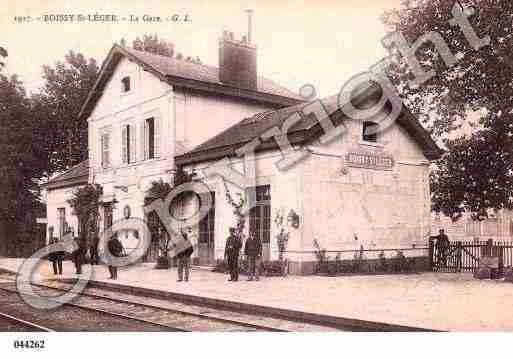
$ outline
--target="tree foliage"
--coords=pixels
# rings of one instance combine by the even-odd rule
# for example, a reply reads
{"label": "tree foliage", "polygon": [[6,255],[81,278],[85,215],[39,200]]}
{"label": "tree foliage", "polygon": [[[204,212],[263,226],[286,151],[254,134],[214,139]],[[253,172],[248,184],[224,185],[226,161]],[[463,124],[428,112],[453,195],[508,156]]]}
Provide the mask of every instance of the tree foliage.
{"label": "tree foliage", "polygon": [[[151,185],[147,192],[144,201],[146,206],[157,200],[165,200],[173,189],[183,184],[188,183],[194,180],[196,176],[195,172],[189,173],[179,167],[174,176],[174,181],[173,185],[160,179],[157,181],[152,181]],[[171,236],[167,231],[165,225],[155,211],[148,213],[148,226],[153,238],[158,240],[160,252],[167,255],[172,248],[173,243],[171,240]],[[186,192],[172,199],[169,212],[170,216],[175,205],[186,198],[190,193]]]}
{"label": "tree foliage", "polygon": [[[465,211],[477,218],[485,218],[489,209],[512,208],[512,183],[513,158],[512,154],[513,122],[512,113],[513,107],[513,62],[511,55],[513,40],[512,28],[513,4],[510,0],[473,0],[474,14],[468,18],[479,38],[490,36],[490,45],[474,50],[459,27],[450,25],[451,11],[457,2],[453,0],[404,0],[401,8],[383,14],[383,21],[393,31],[400,31],[410,43],[429,32],[434,31],[440,34],[458,60],[455,66],[448,67],[432,45],[428,43],[415,52],[425,71],[434,70],[436,75],[417,88],[411,84],[412,74],[404,58],[400,58],[389,73],[408,105],[420,118],[447,151],[436,164],[431,176],[433,196],[433,209],[457,219]],[[461,1],[464,6],[469,2]]]}
{"label": "tree foliage", "polygon": [[[7,51],[4,47],[0,46],[0,58],[4,58],[8,56],[8,52]],[[4,67],[5,65],[6,64],[2,61],[0,61],[0,69]]]}
{"label": "tree foliage", "polygon": [[87,158],[88,144],[88,125],[86,119],[79,118],[78,115],[96,79],[98,72],[98,67],[94,59],[87,60],[82,54],[71,51],[65,57],[65,62],[57,62],[54,67],[44,66],[43,70],[45,83],[39,94],[33,96],[34,116],[41,129],[33,135],[45,137],[41,147],[46,156],[45,161],[48,174],[67,169],[79,163]]}
{"label": "tree foliage", "polygon": [[37,184],[34,179],[42,172],[43,167],[39,160],[39,149],[31,137],[31,133],[36,129],[31,114],[31,105],[23,86],[16,76],[7,77],[0,73],[0,139],[0,151],[2,155],[0,162],[0,189],[0,214],[3,220],[14,222],[21,220],[31,211],[33,204],[37,199]]}
{"label": "tree foliage", "polygon": [[[132,41],[132,47],[136,50],[148,52],[153,53],[159,55],[186,61],[195,63],[200,64],[202,63],[200,57],[194,57],[190,56],[184,57],[183,53],[175,52],[175,46],[173,42],[168,41],[161,38],[156,34],[144,34],[144,35],[136,37],[136,39]],[[117,43],[125,48],[128,42],[123,38]]]}
{"label": "tree foliage", "polygon": [[73,193],[72,197],[67,201],[73,210],[73,214],[76,215],[79,220],[81,233],[86,234],[86,239],[90,241],[96,236],[98,235],[99,228],[98,224],[99,216],[99,208],[104,204],[101,200],[103,192],[102,186],[98,184],[87,184],[87,185],[76,189]]}

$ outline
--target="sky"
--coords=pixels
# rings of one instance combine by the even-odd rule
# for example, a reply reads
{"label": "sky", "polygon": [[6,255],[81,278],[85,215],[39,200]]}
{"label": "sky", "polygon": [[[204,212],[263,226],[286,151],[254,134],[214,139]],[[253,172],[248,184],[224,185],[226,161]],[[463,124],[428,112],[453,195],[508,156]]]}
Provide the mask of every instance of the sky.
{"label": "sky", "polygon": [[[224,30],[232,31],[237,39],[247,32],[247,18],[246,9],[254,9],[252,40],[258,47],[258,74],[267,77],[296,92],[305,84],[313,84],[320,96],[328,96],[336,93],[351,76],[366,70],[387,54],[380,41],[387,32],[379,18],[384,11],[400,6],[400,0],[327,0],[313,1],[287,0],[283,1],[255,0],[248,1],[222,0],[218,1],[128,0],[52,0],[10,1],[0,9],[0,46],[4,46],[9,52],[5,71],[10,74],[17,73],[29,91],[36,91],[42,84],[42,66],[62,60],[70,49],[94,58],[101,64],[114,42],[124,38],[129,42],[140,34],[156,33],[162,38],[174,42],[176,51],[193,56],[199,56],[204,63],[218,66],[218,40]],[[58,15],[62,14],[87,15],[102,14],[114,14],[120,18],[132,15],[140,18],[139,22],[120,21],[116,22],[46,22],[36,19],[48,15]],[[177,13],[182,20],[186,13],[189,21],[143,22],[141,18],[145,15],[167,18]],[[31,22],[15,21],[15,16],[31,16]]]}

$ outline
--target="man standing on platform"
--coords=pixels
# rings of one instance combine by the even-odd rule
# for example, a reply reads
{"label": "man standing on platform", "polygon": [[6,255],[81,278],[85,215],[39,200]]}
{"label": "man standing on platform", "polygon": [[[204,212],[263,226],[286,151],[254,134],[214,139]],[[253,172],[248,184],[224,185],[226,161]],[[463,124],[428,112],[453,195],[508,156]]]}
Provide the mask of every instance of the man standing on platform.
{"label": "man standing on platform", "polygon": [[230,227],[229,231],[231,235],[227,238],[225,250],[225,260],[227,260],[230,273],[230,277],[229,281],[238,281],[238,276],[239,272],[238,263],[239,252],[242,246],[241,242],[236,234],[235,229],[236,228]]}
{"label": "man standing on platform", "polygon": [[[107,244],[110,254],[114,257],[119,257],[123,256],[124,249],[122,243],[119,241],[117,233],[114,233],[110,239]],[[115,280],[117,279],[117,267],[112,265],[108,265],[109,272],[110,276],[110,279]]]}
{"label": "man standing on platform", "polygon": [[447,253],[449,249],[450,245],[450,242],[447,235],[445,234],[444,229],[440,229],[439,231],[439,235],[437,237],[436,245],[438,252],[438,261],[440,265],[446,266],[447,264]]}
{"label": "man standing on platform", "polygon": [[262,247],[260,239],[251,232],[245,244],[244,253],[247,257],[249,268],[249,276],[248,281],[253,281],[254,276],[256,281],[259,281],[259,275],[260,261],[262,254]]}
{"label": "man standing on platform", "polygon": [[183,282],[181,281],[184,279],[183,274],[185,270],[185,282],[188,282],[189,278],[190,268],[190,258],[194,251],[193,244],[189,241],[187,233],[182,231],[183,242],[179,244],[178,251],[176,257],[178,261],[178,282]]}

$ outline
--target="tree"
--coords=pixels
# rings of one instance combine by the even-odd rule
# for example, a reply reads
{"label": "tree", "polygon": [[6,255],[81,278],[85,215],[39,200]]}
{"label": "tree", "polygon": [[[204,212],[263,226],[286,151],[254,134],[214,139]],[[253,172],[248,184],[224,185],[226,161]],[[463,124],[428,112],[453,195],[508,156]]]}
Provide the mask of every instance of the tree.
{"label": "tree", "polygon": [[245,197],[241,192],[237,193],[238,197],[237,199],[234,199],[225,180],[223,182],[225,189],[225,193],[228,204],[232,207],[232,211],[235,218],[235,226],[233,227],[235,230],[235,236],[242,242],[244,238],[244,231],[246,220],[246,216],[244,213],[244,207],[246,203]]}
{"label": "tree", "polygon": [[98,224],[99,218],[99,208],[104,205],[101,199],[104,189],[98,184],[87,184],[86,186],[78,188],[73,192],[73,196],[67,201],[73,210],[73,214],[77,216],[81,228],[79,228],[80,232],[85,235],[85,238],[88,244],[94,243],[94,239],[98,236],[99,228]]}
{"label": "tree", "polygon": [[[141,36],[132,41],[132,47],[136,50],[148,52],[163,56],[172,58],[174,57],[179,60],[184,60],[184,55],[181,53],[175,53],[175,48],[174,43],[163,39],[159,38],[157,34],[145,34]],[[184,61],[200,64],[202,63],[201,59],[197,56],[195,57],[187,56]],[[124,47],[128,46],[126,41],[123,37],[118,43],[120,46]]]}
{"label": "tree", "polygon": [[22,83],[14,75],[9,77],[0,74],[0,152],[2,156],[0,163],[0,204],[0,224],[4,229],[9,252],[19,254],[16,249],[20,248],[19,243],[26,243],[29,236],[34,243],[34,234],[36,226],[35,219],[41,212],[41,207],[38,198],[38,186],[34,179],[39,177],[43,171],[43,167],[40,161],[38,145],[31,137],[35,127],[33,120],[30,103]]}
{"label": "tree", "polygon": [[[513,208],[512,198],[513,142],[513,87],[511,81],[513,77],[513,62],[510,55],[513,43],[512,27],[513,3],[508,0],[474,0],[474,14],[468,18],[479,39],[490,35],[490,44],[474,50],[460,28],[449,23],[454,6],[460,6],[453,0],[404,0],[401,9],[390,11],[384,14],[383,21],[393,31],[401,32],[410,43],[431,31],[439,32],[457,60],[455,66],[447,66],[432,44],[424,45],[415,53],[425,71],[434,70],[436,75],[415,89],[411,82],[412,72],[404,58],[400,58],[388,72],[407,104],[420,118],[447,151],[434,167],[431,177],[433,209],[456,219],[464,212],[469,212],[476,219],[485,218],[489,209]],[[468,2],[460,1],[464,7]]]}
{"label": "tree", "polygon": [[[8,54],[7,50],[3,47],[0,46],[0,57],[3,58],[7,57],[8,55]],[[2,61],[0,61],[0,69],[4,67],[5,65],[6,64]]]}
{"label": "tree", "polygon": [[[172,234],[168,233],[164,224],[155,211],[151,211],[148,215],[148,226],[154,242],[157,242],[161,255],[158,261],[158,268],[169,268],[169,251],[173,248],[175,244],[172,240]],[[144,201],[146,207],[156,200],[165,200],[166,198],[173,189],[183,184],[188,183],[194,180],[196,176],[196,172],[189,173],[185,171],[181,167],[177,169],[174,178],[174,183],[173,185],[160,179],[159,181],[153,181],[145,197]],[[185,201],[190,192],[185,192],[172,199],[169,211],[171,215],[172,208],[182,201]]]}
{"label": "tree", "polygon": [[142,39],[138,36],[132,43],[132,47],[136,50],[148,52],[164,56],[170,57],[174,56],[174,43],[159,38],[157,34],[143,34]]}
{"label": "tree", "polygon": [[87,60],[82,54],[71,51],[65,57],[65,61],[56,63],[54,67],[48,66],[43,67],[43,77],[46,82],[40,93],[33,96],[33,111],[36,121],[39,125],[39,129],[33,136],[44,138],[42,150],[46,154],[45,163],[48,174],[67,169],[86,159],[88,151],[88,125],[86,119],[77,117],[98,75],[98,67],[94,59]]}

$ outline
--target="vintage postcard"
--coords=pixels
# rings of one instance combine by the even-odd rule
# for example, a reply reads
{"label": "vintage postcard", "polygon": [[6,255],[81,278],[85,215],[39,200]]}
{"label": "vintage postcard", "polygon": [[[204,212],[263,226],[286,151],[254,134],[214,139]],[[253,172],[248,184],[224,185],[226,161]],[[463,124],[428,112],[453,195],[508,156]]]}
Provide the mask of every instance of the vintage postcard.
{"label": "vintage postcard", "polygon": [[[157,338],[192,338],[175,332],[231,332],[226,339],[241,338],[245,343],[237,353],[247,352],[258,332],[301,332],[341,341],[343,332],[378,332],[384,346],[392,332],[400,332],[404,341],[414,337],[406,332],[429,332],[433,341],[444,332],[509,332],[513,330],[513,76],[513,3],[508,0],[383,0],[185,1],[181,0],[69,1],[6,1],[0,12],[0,212],[0,353],[44,353],[57,346],[62,331],[76,334],[67,345],[99,333],[123,336],[123,348]],[[99,348],[103,335],[90,338]]]}

